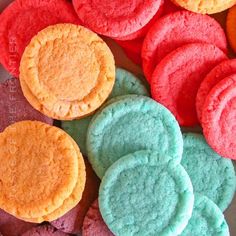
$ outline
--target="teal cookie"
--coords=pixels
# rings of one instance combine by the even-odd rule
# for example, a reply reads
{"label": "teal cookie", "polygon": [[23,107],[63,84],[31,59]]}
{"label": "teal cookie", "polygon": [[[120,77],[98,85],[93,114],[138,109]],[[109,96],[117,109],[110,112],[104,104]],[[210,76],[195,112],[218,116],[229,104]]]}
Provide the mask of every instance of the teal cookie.
{"label": "teal cookie", "polygon": [[108,169],[102,181],[99,192],[99,204],[101,213],[104,220],[112,232],[117,236],[175,236],[180,234],[186,226],[192,214],[194,198],[192,186],[189,177],[184,169],[177,161],[172,158],[165,156],[160,156],[156,151],[146,150],[133,153],[121,158]]}
{"label": "teal cookie", "polygon": [[[123,69],[117,68],[116,71],[116,80],[112,92],[109,97],[110,99],[119,96],[130,94],[135,94],[140,95],[149,96],[149,93],[146,87],[142,81],[129,72]],[[94,115],[92,115],[85,118],[79,120],[67,121],[63,121],[62,124],[62,128],[76,141],[80,148],[81,152],[85,155],[87,155],[86,142],[87,130],[90,122],[93,116]]]}
{"label": "teal cookie", "polygon": [[129,96],[106,106],[104,109],[100,110],[90,124],[87,135],[87,148],[89,160],[98,176],[102,178],[106,170],[110,166],[121,157],[128,154],[136,151],[149,149],[158,151],[161,154],[167,155],[180,162],[182,156],[183,146],[182,136],[179,125],[172,114],[164,107],[153,100],[147,97],[136,95],[129,95]]}
{"label": "teal cookie", "polygon": [[232,200],[235,192],[236,186],[236,179],[234,167],[230,159],[223,158],[213,151],[210,147],[206,142],[204,137],[200,134],[187,133],[183,135],[184,143],[184,148],[183,155],[181,163],[188,173],[191,179],[193,186],[195,192],[206,196],[210,199],[223,211],[228,207]]}
{"label": "teal cookie", "polygon": [[187,226],[184,230],[180,235],[181,236],[228,236],[230,235],[228,226],[223,214],[216,204],[206,197],[205,196],[196,194],[195,197],[194,207],[192,216]]}

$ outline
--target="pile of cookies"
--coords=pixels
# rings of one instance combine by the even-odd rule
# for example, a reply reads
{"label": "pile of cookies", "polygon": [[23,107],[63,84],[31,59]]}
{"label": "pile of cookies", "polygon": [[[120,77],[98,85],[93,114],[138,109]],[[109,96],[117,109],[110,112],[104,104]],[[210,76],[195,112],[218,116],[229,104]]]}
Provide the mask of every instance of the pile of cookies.
{"label": "pile of cookies", "polygon": [[[227,21],[227,31],[230,44],[235,51],[236,37],[233,26],[236,21],[236,0],[204,2],[200,1],[138,0],[127,1],[47,0],[15,0],[0,14],[0,62],[13,77],[0,84],[0,220],[0,236],[30,236],[45,235],[64,236],[68,235],[103,236],[159,235],[164,236],[214,235],[230,236],[230,229],[224,217],[224,211],[231,205],[236,189],[236,175],[232,159],[236,161],[236,118],[236,59],[229,59],[227,38],[221,25],[208,14],[216,13],[230,8]],[[111,50],[105,41],[107,36],[120,45],[131,60],[142,66],[146,80],[139,79],[132,73],[117,66]],[[203,128],[203,134],[186,132],[184,128],[199,126]]]}

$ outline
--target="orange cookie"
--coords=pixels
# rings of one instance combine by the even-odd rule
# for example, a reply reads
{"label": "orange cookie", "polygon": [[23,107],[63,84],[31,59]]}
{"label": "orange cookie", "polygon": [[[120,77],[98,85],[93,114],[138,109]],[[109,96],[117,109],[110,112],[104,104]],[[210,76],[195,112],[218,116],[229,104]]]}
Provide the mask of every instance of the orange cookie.
{"label": "orange cookie", "polygon": [[33,38],[23,54],[20,67],[20,80],[24,95],[33,107],[45,114],[56,119],[69,120],[83,117],[91,113],[101,106],[109,95],[113,87],[115,80],[115,67],[113,55],[105,42],[94,33],[84,27],[71,24],[59,24],[48,27],[40,32]]}
{"label": "orange cookie", "polygon": [[229,42],[233,50],[236,52],[236,29],[235,24],[236,26],[236,4],[235,6],[231,8],[228,12],[226,23],[226,28]]}
{"label": "orange cookie", "polygon": [[194,0],[172,0],[174,3],[190,11],[191,11],[204,14],[212,14],[216,13],[221,12],[231,7],[235,4],[236,4],[236,0]]}
{"label": "orange cookie", "polygon": [[47,215],[41,217],[35,218],[24,218],[24,220],[29,222],[36,223],[40,223],[44,221],[49,221],[49,222],[57,219],[65,214],[77,205],[80,201],[81,200],[83,191],[85,187],[86,175],[85,164],[81,153],[78,146],[75,141],[71,138],[72,143],[77,153],[78,157],[78,177],[77,182],[71,194],[63,203],[60,207],[51,213]]}
{"label": "orange cookie", "polygon": [[0,185],[0,208],[13,215],[19,218],[38,218],[51,213],[63,205],[65,200],[70,197],[80,176],[78,165],[84,166],[83,162],[78,162],[78,153],[70,138],[65,132],[58,128],[36,121],[23,121],[14,124],[5,129],[3,133],[0,133],[0,163],[0,174],[1,178]]}

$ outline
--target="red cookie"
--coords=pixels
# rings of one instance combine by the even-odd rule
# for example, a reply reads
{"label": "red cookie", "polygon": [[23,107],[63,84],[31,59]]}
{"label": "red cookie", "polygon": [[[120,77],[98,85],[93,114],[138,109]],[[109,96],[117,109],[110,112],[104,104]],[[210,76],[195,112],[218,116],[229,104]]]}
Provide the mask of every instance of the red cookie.
{"label": "red cookie", "polygon": [[59,23],[78,23],[78,18],[72,6],[72,4],[65,0],[23,0],[16,0],[7,7],[0,16],[0,61],[3,66],[14,76],[18,77],[19,73],[19,68],[20,60],[25,48],[29,43],[32,37],[38,33],[41,30],[47,27],[47,26]]}
{"label": "red cookie", "polygon": [[152,19],[159,9],[162,3],[162,0],[136,0],[126,1],[120,0],[110,1],[92,0],[94,1],[80,0],[73,0],[73,4],[76,11],[79,17],[83,24],[92,30],[100,34],[114,38],[122,38],[132,34],[143,28]]}
{"label": "red cookie", "polygon": [[236,117],[236,73],[224,79],[217,84],[210,92],[207,97],[203,107],[202,116],[202,125],[204,134],[207,141],[210,146],[219,154],[224,157],[236,160]]}
{"label": "red cookie", "polygon": [[39,225],[41,226],[37,226],[29,230],[21,235],[22,236],[69,236],[69,235],[58,230],[53,227],[54,226],[48,225]]}
{"label": "red cookie", "polygon": [[98,200],[96,200],[92,205],[88,211],[83,223],[83,227],[82,234],[84,236],[90,236],[94,235],[99,236],[114,236],[112,232],[109,229],[103,220],[103,219],[100,212],[98,204]]}
{"label": "red cookie", "polygon": [[215,46],[210,44],[195,43],[197,44],[188,44],[175,50],[164,58],[157,66],[152,76],[151,87],[152,97],[158,102],[159,102],[165,106],[174,114],[181,126],[193,126],[198,124],[198,120],[195,105],[195,101],[198,89],[202,81],[210,70],[222,61],[227,59],[227,56],[219,49]]}
{"label": "red cookie", "polygon": [[210,91],[218,82],[227,77],[231,75],[236,73],[236,59],[232,59],[234,60],[228,60],[223,62],[215,67],[205,78],[202,82],[199,88],[196,99],[196,108],[199,121],[201,122],[202,110],[203,106],[207,96]]}
{"label": "red cookie", "polygon": [[0,132],[1,132],[9,125],[19,121],[26,120],[37,120],[52,125],[53,123],[53,119],[47,117],[36,110],[30,105],[24,96],[21,89],[19,80],[13,78],[8,80],[7,79],[4,83],[0,83],[0,112],[1,116],[0,121]]}
{"label": "red cookie", "polygon": [[141,65],[142,61],[141,60],[141,52],[143,40],[143,38],[139,38],[139,39],[125,41],[121,41],[117,40],[116,41],[123,49],[128,58],[129,58],[136,64]]}
{"label": "red cookie", "polygon": [[77,204],[77,206],[63,216],[56,220],[51,222],[52,225],[58,229],[66,233],[70,233],[77,234],[81,232],[84,218],[89,208],[94,201],[98,196],[98,191],[100,183],[100,181],[98,177],[97,177],[88,161],[85,158],[86,170],[86,183],[84,191],[82,197],[81,201]]}
{"label": "red cookie", "polygon": [[37,225],[32,223],[31,223],[20,220],[11,215],[0,209],[0,232],[1,230],[0,236],[1,234],[1,233],[5,236],[18,236],[22,234]]}
{"label": "red cookie", "polygon": [[123,40],[121,41],[131,40],[135,39],[142,38],[146,35],[149,30],[154,24],[161,16],[163,12],[164,6],[164,0],[161,0],[161,2],[160,6],[158,10],[152,19],[142,28],[136,32],[133,33],[129,35],[122,37],[116,39],[119,40]]}
{"label": "red cookie", "polygon": [[163,17],[159,20],[153,26],[148,33],[144,41],[142,51],[143,69],[148,81],[150,82],[152,74],[157,64],[169,53],[179,47],[189,43],[210,43],[215,45],[219,48],[226,52],[227,52],[227,43],[224,31],[216,20],[209,16],[190,12],[188,11],[179,11],[174,13],[167,15]]}

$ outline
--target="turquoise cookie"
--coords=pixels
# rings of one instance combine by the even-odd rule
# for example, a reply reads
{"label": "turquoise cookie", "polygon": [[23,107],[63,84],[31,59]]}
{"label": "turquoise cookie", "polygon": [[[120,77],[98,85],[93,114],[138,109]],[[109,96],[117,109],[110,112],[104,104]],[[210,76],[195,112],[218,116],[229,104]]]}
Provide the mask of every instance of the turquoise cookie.
{"label": "turquoise cookie", "polygon": [[[110,99],[119,96],[130,94],[135,94],[140,95],[149,96],[149,93],[146,87],[142,81],[129,72],[123,69],[117,68],[116,71],[116,80],[112,92],[109,97]],[[67,133],[71,135],[74,140],[76,141],[80,148],[81,152],[85,155],[87,155],[86,142],[87,130],[90,122],[93,116],[92,115],[85,118],[79,120],[67,121],[63,121],[62,123],[62,127]]]}
{"label": "turquoise cookie", "polygon": [[187,226],[184,230],[180,235],[181,236],[228,236],[230,235],[229,230],[229,228],[225,219],[224,216],[218,206],[208,198],[202,195],[196,194],[195,197],[194,207],[192,216]]}
{"label": "turquoise cookie", "polygon": [[213,151],[210,147],[206,142],[204,137],[200,134],[187,133],[183,135],[184,143],[184,148],[183,155],[181,163],[188,173],[191,179],[193,186],[195,192],[206,196],[209,198],[223,211],[228,207],[232,200],[235,192],[236,186],[236,179],[234,167],[231,160],[223,158]]}
{"label": "turquoise cookie", "polygon": [[182,136],[179,125],[172,114],[164,107],[153,100],[147,97],[136,95],[129,95],[129,96],[106,106],[104,109],[100,110],[90,124],[87,135],[87,147],[89,160],[98,176],[102,178],[106,170],[110,166],[121,157],[134,152],[148,149],[157,151],[161,154],[167,155],[180,162],[182,156],[183,146]]}
{"label": "turquoise cookie", "polygon": [[117,236],[152,236],[156,235],[161,236],[168,236],[179,235],[185,228],[192,214],[194,198],[192,186],[189,177],[184,169],[177,161],[172,158],[165,156],[160,156],[157,152],[153,151],[143,150],[123,157],[113,164],[107,171],[102,181],[99,192],[99,204],[101,213],[104,220],[112,232]]}

